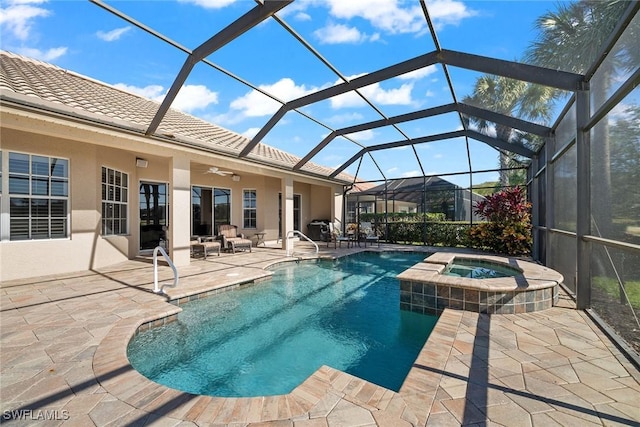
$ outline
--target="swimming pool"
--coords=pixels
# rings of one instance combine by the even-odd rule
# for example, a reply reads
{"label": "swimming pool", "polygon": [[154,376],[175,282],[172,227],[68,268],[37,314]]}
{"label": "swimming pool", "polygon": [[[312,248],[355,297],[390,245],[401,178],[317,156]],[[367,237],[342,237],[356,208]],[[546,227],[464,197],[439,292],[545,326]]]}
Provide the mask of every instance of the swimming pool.
{"label": "swimming pool", "polygon": [[177,321],[137,334],[128,345],[128,356],[132,365],[145,376],[161,384],[190,393],[229,397],[246,397],[289,393],[322,365],[328,365],[392,390],[398,391],[438,318],[399,309],[399,283],[395,275],[424,258],[424,253],[357,253],[336,261],[323,260],[281,264],[274,268],[272,280],[185,304]]}

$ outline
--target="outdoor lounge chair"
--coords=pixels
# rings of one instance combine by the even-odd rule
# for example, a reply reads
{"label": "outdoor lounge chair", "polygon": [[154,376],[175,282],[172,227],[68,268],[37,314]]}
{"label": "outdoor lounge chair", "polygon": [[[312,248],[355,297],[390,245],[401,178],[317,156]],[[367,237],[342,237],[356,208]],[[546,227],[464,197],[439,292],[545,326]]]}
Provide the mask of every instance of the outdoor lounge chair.
{"label": "outdoor lounge chair", "polygon": [[334,244],[334,248],[337,248],[337,238],[340,234],[339,229],[335,227],[333,223],[328,223],[322,227],[321,233],[321,237],[323,241],[327,243],[328,248],[330,244]]}
{"label": "outdoor lounge chair", "polygon": [[202,252],[205,260],[206,260],[208,251],[217,251],[218,256],[220,256],[221,242],[217,240],[213,236],[207,237],[196,236],[192,236],[190,245],[191,247],[191,254],[195,257],[197,252],[198,253]]}
{"label": "outdoor lounge chair", "polygon": [[379,237],[375,232],[371,222],[360,222],[360,237],[365,243],[365,248],[367,243],[373,244],[374,242],[377,243],[378,247],[380,246]]}
{"label": "outdoor lounge chair", "polygon": [[342,243],[346,243],[348,248],[358,243],[357,235],[356,230],[356,224],[347,224],[346,234],[342,234],[337,224],[334,229],[335,240],[340,248],[342,245]]}
{"label": "outdoor lounge chair", "polygon": [[227,225],[220,225],[218,229],[218,235],[222,240],[222,246],[227,250],[231,250],[233,254],[237,249],[241,249],[245,250],[248,248],[250,253],[252,250],[252,240],[248,239],[243,233],[238,234],[237,227],[238,226],[232,225],[225,224]]}

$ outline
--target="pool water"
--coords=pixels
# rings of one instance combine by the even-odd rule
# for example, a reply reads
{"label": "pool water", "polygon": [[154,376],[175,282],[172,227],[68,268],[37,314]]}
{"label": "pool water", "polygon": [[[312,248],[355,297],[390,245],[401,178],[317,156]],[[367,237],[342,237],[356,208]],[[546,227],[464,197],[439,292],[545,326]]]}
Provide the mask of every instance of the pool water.
{"label": "pool water", "polygon": [[512,277],[522,273],[518,270],[507,266],[484,261],[464,260],[455,260],[443,273],[444,275],[480,279],[507,277]]}
{"label": "pool water", "polygon": [[336,261],[322,260],[282,264],[274,269],[272,280],[187,303],[175,322],[139,333],[129,344],[128,355],[131,364],[145,376],[161,384],[190,393],[229,397],[246,397],[289,393],[322,365],[328,365],[397,392],[438,318],[399,309],[399,282],[394,276],[425,258],[423,253],[387,253],[360,253]]}

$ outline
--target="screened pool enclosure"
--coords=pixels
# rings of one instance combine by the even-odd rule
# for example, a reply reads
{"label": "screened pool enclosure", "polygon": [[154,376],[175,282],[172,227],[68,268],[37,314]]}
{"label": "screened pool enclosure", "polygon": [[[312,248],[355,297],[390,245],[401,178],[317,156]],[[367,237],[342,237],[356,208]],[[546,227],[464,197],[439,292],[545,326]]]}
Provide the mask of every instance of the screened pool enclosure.
{"label": "screened pool enclosure", "polygon": [[[475,36],[460,40],[443,19],[442,2],[387,2],[413,16],[414,42],[393,45],[393,34],[399,33],[400,19],[378,33],[379,54],[365,60],[357,45],[330,55],[326,43],[318,42],[313,15],[332,3],[332,19],[348,21],[354,32],[375,13],[362,13],[360,21],[331,2],[266,1],[238,2],[232,8],[234,19],[203,24],[197,15],[173,16],[164,28],[150,28],[140,7],[131,15],[128,3],[92,1],[109,16],[137,28],[153,48],[172,51],[178,72],[146,134],[154,134],[184,84],[206,77],[212,86],[244,86],[262,102],[274,106],[238,157],[251,161],[251,152],[260,149],[259,142],[274,145],[300,158],[291,170],[317,176],[323,173],[308,162],[333,165],[326,178],[345,185],[345,221],[356,221],[362,213],[386,214],[400,209],[444,214],[445,220],[474,222],[473,203],[489,191],[515,185],[523,185],[532,204],[533,240],[532,257],[564,275],[566,287],[578,305],[624,339],[620,344],[640,350],[640,93],[640,3],[635,1],[548,2],[548,11],[537,16],[523,16],[503,33],[504,40],[517,31],[536,33],[515,58],[484,40],[494,29],[490,13],[481,13],[482,7],[521,8],[528,2],[451,2],[465,7],[474,18],[458,22]],[[388,95],[410,90],[427,81],[439,83],[407,102],[392,104],[379,94],[382,87]],[[306,89],[283,99],[266,81],[285,81],[289,76]],[[316,113],[322,107],[344,105],[350,101],[361,109],[339,119]],[[193,26],[201,41],[174,40],[172,26]],[[294,141],[286,135],[286,129],[307,126],[303,137]],[[241,49],[247,61],[230,62],[228,51]],[[447,149],[454,153],[451,165],[433,153]],[[162,15],[163,3],[154,2],[145,13]],[[245,77],[257,68],[268,78],[251,81]],[[262,42],[267,32],[279,41],[271,46]],[[322,76],[315,80],[304,78],[311,68]],[[430,184],[444,181],[451,183],[447,188]],[[286,74],[274,75],[284,67]]]}

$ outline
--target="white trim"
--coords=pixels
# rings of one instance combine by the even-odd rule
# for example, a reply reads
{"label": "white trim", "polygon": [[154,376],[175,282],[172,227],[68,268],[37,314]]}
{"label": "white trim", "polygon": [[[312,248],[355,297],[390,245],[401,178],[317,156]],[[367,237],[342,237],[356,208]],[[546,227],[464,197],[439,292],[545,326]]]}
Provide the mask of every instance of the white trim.
{"label": "white trim", "polygon": [[[123,236],[127,236],[131,234],[131,193],[132,173],[123,171],[123,170],[102,164],[98,166],[99,181],[98,179],[99,185],[98,191],[100,203],[99,209],[100,227],[99,235],[104,238],[108,237]],[[124,203],[126,211],[127,221],[126,229],[122,232],[118,233],[104,234],[103,231],[103,215],[102,215],[104,203],[117,203],[121,205],[124,204],[121,202],[117,202],[106,200],[102,198],[102,185],[104,184],[109,185],[107,175],[107,181],[105,184],[102,180],[102,169],[106,167],[108,175],[108,170],[113,170],[114,172],[118,172],[127,176],[127,202]],[[122,185],[120,185],[121,189]]]}
{"label": "white trim", "polygon": [[[226,187],[211,185],[201,185],[191,184],[190,188],[192,193],[194,187],[210,189],[212,193],[210,210],[211,208],[211,215],[212,221],[211,225],[212,229],[211,231],[212,235],[216,235],[217,231],[213,228],[216,220],[215,215],[214,203],[215,203],[215,189],[224,190],[229,191],[229,220],[231,223],[233,216],[233,191],[230,187]],[[193,223],[193,196],[191,193],[190,202],[190,234],[194,236]]]}
{"label": "white trim", "polygon": [[[242,197],[241,201],[242,207],[241,206],[242,214],[242,219],[241,217],[242,224],[242,228],[248,230],[258,230],[258,190],[254,188],[242,188]],[[244,195],[245,197],[245,192],[255,192],[255,208],[252,209],[255,211],[255,220],[256,222],[255,227],[245,227],[245,209],[244,204],[245,200]]]}
{"label": "white trim", "polygon": [[153,248],[147,249],[140,249],[141,241],[141,233],[140,202],[141,204],[140,195],[140,187],[142,183],[165,185],[166,189],[165,217],[166,222],[165,226],[167,234],[171,225],[170,211],[171,195],[170,196],[171,190],[170,183],[166,181],[150,179],[138,178],[136,189],[137,203],[135,208],[137,221],[135,229],[138,237],[137,246],[138,254],[149,254],[153,252]]}
{"label": "white trim", "polygon": [[[6,242],[17,243],[15,242],[53,241],[70,240],[72,235],[71,214],[72,210],[71,203],[72,185],[71,162],[70,158],[52,154],[43,154],[31,151],[25,151],[9,149],[0,150],[3,153],[1,166],[2,170],[2,195],[0,198],[0,242]],[[33,218],[29,213],[29,238],[16,240],[11,240],[10,236],[11,230],[10,201],[12,197],[23,197],[31,200],[35,199],[48,200],[62,200],[66,201],[66,215],[64,216],[66,223],[66,231],[64,237],[51,237],[51,222],[52,218],[49,205],[48,222],[48,231],[49,237],[45,238],[32,238],[31,222]],[[33,195],[31,185],[33,176],[32,165],[32,156],[47,158],[50,163],[51,158],[67,161],[67,174],[62,178],[66,182],[67,190],[67,196],[57,196],[49,194],[45,195]],[[10,194],[9,189],[10,172],[9,169],[9,160],[10,154],[15,154],[28,156],[29,166],[29,170],[27,175],[29,179],[29,190],[28,194]],[[49,169],[47,175],[50,185],[52,178],[61,178],[52,176]],[[48,186],[48,192],[51,193],[51,186]]]}

